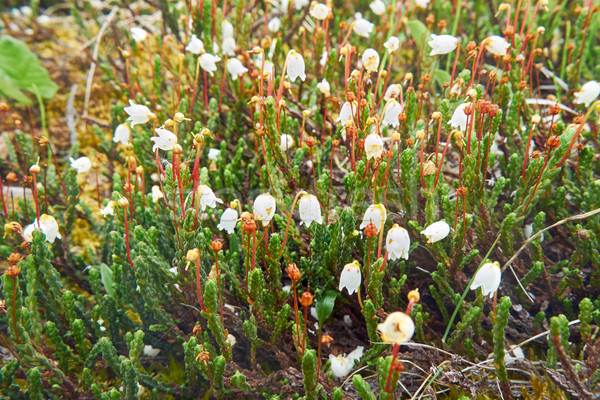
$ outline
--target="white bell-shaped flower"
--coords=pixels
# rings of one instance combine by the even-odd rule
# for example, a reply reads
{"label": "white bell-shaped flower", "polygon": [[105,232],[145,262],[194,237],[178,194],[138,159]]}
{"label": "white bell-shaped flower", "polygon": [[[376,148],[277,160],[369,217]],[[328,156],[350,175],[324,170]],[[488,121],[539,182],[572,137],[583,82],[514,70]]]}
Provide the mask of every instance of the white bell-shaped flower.
{"label": "white bell-shaped flower", "polygon": [[395,52],[399,49],[400,45],[399,39],[397,37],[393,36],[392,36],[384,43],[384,47],[387,49],[390,54]]}
{"label": "white bell-shaped flower", "polygon": [[384,95],[384,99],[387,103],[390,99],[398,99],[402,90],[400,85],[398,84],[391,84],[386,90],[385,94]]}
{"label": "white bell-shaped flower", "polygon": [[76,159],[70,158],[70,163],[71,167],[77,170],[77,173],[83,173],[87,172],[91,169],[92,165],[91,160],[87,157],[81,157]]}
{"label": "white bell-shaped flower", "polygon": [[55,239],[61,239],[58,224],[54,217],[47,214],[43,214],[31,224],[26,227],[23,232],[23,236],[24,240],[28,242],[32,242],[33,238],[33,231],[38,228],[44,233],[47,242],[54,243]]}
{"label": "white bell-shaped flower", "polygon": [[378,234],[382,227],[385,222],[387,213],[384,204],[372,204],[366,210],[361,224],[359,229],[364,229],[369,223],[373,223],[376,226]]}
{"label": "white bell-shaped flower", "polygon": [[381,0],[375,0],[371,2],[369,6],[373,13],[377,15],[381,15],[385,13],[386,7],[385,3]]}
{"label": "white bell-shaped flower", "polygon": [[234,233],[238,218],[238,211],[234,208],[227,208],[221,216],[220,221],[217,227],[220,230],[225,230],[229,234]]}
{"label": "white bell-shaped flower", "polygon": [[286,151],[293,147],[294,143],[293,137],[291,135],[287,134],[282,134],[280,137],[280,147],[281,151]]}
{"label": "white bell-shaped flower", "polygon": [[166,151],[172,150],[174,146],[177,142],[177,136],[172,132],[166,129],[162,128],[156,128],[155,131],[158,135],[157,137],[151,137],[150,139],[155,143],[153,147],[153,151],[156,151],[157,148]]}
{"label": "white bell-shaped flower", "polygon": [[322,81],[317,84],[317,87],[321,93],[327,96],[330,95],[330,85],[326,79],[324,78],[323,77]]}
{"label": "white bell-shaped flower", "polygon": [[352,370],[354,366],[355,361],[360,359],[362,357],[364,348],[363,346],[358,346],[356,349],[346,356],[338,355],[339,356],[329,355],[330,365],[330,369],[335,377],[340,378],[347,376]]}
{"label": "white bell-shaped flower", "polygon": [[438,241],[442,240],[447,237],[450,232],[450,226],[444,221],[437,221],[429,226],[420,233],[428,238],[428,243],[434,243]]}
{"label": "white bell-shaped flower", "polygon": [[351,102],[345,102],[342,106],[338,117],[336,121],[341,122],[341,126],[347,124],[345,123],[352,120],[357,108],[357,103],[355,102],[349,103]]}
{"label": "white bell-shaped flower", "polygon": [[431,34],[431,39],[428,43],[431,48],[432,46],[432,51],[430,52],[430,56],[448,54],[456,49],[459,42],[457,38],[451,35],[439,35]]}
{"label": "white bell-shaped flower", "polygon": [[368,38],[373,30],[374,28],[374,24],[365,19],[361,17],[356,20],[353,25],[353,30],[357,35]]}
{"label": "white bell-shaped flower", "polygon": [[415,5],[423,9],[425,9],[427,8],[430,1],[431,0],[415,0]]}
{"label": "white bell-shaped flower", "polygon": [[394,312],[389,314],[385,321],[379,324],[377,328],[381,335],[382,340],[387,343],[392,343],[401,344],[410,340],[414,334],[415,326],[410,316],[402,312]]}
{"label": "white bell-shaped flower", "polygon": [[300,197],[299,204],[299,212],[301,221],[308,229],[313,221],[319,224],[323,223],[322,219],[320,203],[317,197],[313,195],[309,194],[305,194]]}
{"label": "white bell-shaped flower", "polygon": [[306,78],[305,71],[305,63],[303,58],[301,54],[292,49],[289,52],[287,56],[287,74],[290,80],[293,82],[299,77],[303,82]]}
{"label": "white bell-shaped flower", "polygon": [[158,185],[153,185],[151,191],[152,200],[155,204],[156,203],[161,199],[165,197],[164,196],[163,193]]}
{"label": "white bell-shaped flower", "polygon": [[265,193],[260,195],[255,199],[253,207],[253,213],[256,220],[261,221],[264,228],[269,224],[275,213],[276,209],[276,201],[274,197],[268,193]]}
{"label": "white bell-shaped flower", "polygon": [[245,73],[249,70],[245,67],[243,65],[237,58],[232,58],[227,61],[226,66],[226,67],[228,71],[231,75],[232,76],[232,80],[237,80],[239,76],[243,75]]}
{"label": "white bell-shaped flower", "polygon": [[206,207],[215,208],[217,203],[221,204],[224,202],[219,198],[217,198],[211,188],[206,185],[199,185],[197,191],[199,197],[200,207],[202,211],[205,211]]}
{"label": "white bell-shaped flower", "polygon": [[140,124],[148,122],[150,118],[151,112],[147,106],[141,105],[135,103],[131,100],[129,100],[130,106],[124,107],[124,111],[129,115],[128,121],[131,121],[131,127],[135,126],[136,124]]}
{"label": "white bell-shaped flower", "polygon": [[589,106],[589,104],[597,98],[600,94],[600,83],[594,81],[590,81],[583,85],[579,92],[575,93],[575,97],[574,104],[585,104],[585,106]]}
{"label": "white bell-shaped flower", "polygon": [[222,48],[223,54],[227,55],[231,57],[235,56],[236,43],[234,38],[232,37],[226,37],[228,38],[224,38],[222,44]]}
{"label": "white bell-shaped flower", "polygon": [[322,3],[317,3],[310,7],[310,15],[314,18],[318,20],[326,20],[329,14],[329,7],[326,5]]}
{"label": "white bell-shaped flower", "polygon": [[210,161],[214,161],[216,162],[221,153],[221,151],[220,149],[210,148],[208,154],[208,158]]}
{"label": "white bell-shaped flower", "polygon": [[401,104],[395,99],[390,99],[386,104],[383,114],[382,123],[385,125],[395,128],[399,126],[399,115],[403,112],[403,108]]}
{"label": "white bell-shaped flower", "polygon": [[389,260],[395,260],[399,258],[403,258],[408,261],[409,256],[410,242],[410,238],[407,230],[400,226],[395,223],[392,228],[388,232],[386,238],[386,249],[388,253]]}
{"label": "white bell-shaped flower", "polygon": [[280,30],[281,26],[281,20],[277,17],[275,17],[270,19],[267,25],[267,28],[269,31],[274,33]]}
{"label": "white bell-shaped flower", "polygon": [[366,138],[364,143],[364,147],[366,154],[368,160],[375,159],[379,158],[383,152],[383,140],[380,135],[374,133],[370,133]]}
{"label": "white bell-shaped flower", "polygon": [[357,291],[361,283],[362,277],[359,264],[356,260],[351,263],[345,265],[341,273],[339,285],[339,290],[341,293],[345,287],[350,295],[351,295]]}
{"label": "white bell-shaped flower", "polygon": [[217,69],[216,63],[221,60],[221,58],[208,53],[205,53],[200,56],[199,61],[200,66],[203,70],[207,72],[213,77],[214,73]]}
{"label": "white bell-shaped flower", "polygon": [[474,290],[481,287],[483,296],[489,295],[490,298],[493,298],[495,294],[499,287],[501,280],[501,271],[499,263],[497,262],[483,264],[476,274],[473,282],[469,289]]}
{"label": "white bell-shaped flower", "polygon": [[131,135],[131,130],[128,124],[119,124],[115,130],[113,138],[113,142],[118,143],[125,145],[129,142]]}
{"label": "white bell-shaped flower", "polygon": [[109,215],[114,215],[114,212],[115,202],[111,200],[107,204],[104,208],[100,210],[101,215],[104,217],[108,216]]}
{"label": "white bell-shaped flower", "polygon": [[222,37],[225,38],[233,37],[234,35],[234,28],[232,23],[226,20],[222,20]]}
{"label": "white bell-shaped flower", "polygon": [[132,27],[130,30],[131,33],[133,38],[136,42],[142,42],[146,40],[148,32],[145,30],[141,28],[137,27]]}
{"label": "white bell-shaped flower", "polygon": [[150,345],[144,345],[143,349],[143,353],[144,355],[149,357],[153,357],[157,356],[160,352],[161,350],[157,348],[155,348]]}
{"label": "white bell-shaped flower", "polygon": [[193,54],[197,55],[205,51],[204,45],[202,40],[198,38],[194,33],[185,49],[187,51]]}
{"label": "white bell-shaped flower", "polygon": [[376,50],[369,48],[364,51],[362,57],[362,63],[364,68],[369,72],[376,72],[379,66],[380,58]]}
{"label": "white bell-shaped flower", "polygon": [[454,112],[452,117],[449,123],[453,128],[458,128],[462,131],[465,131],[467,126],[468,116],[465,112],[465,108],[471,103],[463,103],[458,106]]}
{"label": "white bell-shaped flower", "polygon": [[496,56],[501,56],[501,57],[506,55],[510,46],[510,44],[503,38],[499,36],[491,36],[485,39],[485,48],[491,53]]}

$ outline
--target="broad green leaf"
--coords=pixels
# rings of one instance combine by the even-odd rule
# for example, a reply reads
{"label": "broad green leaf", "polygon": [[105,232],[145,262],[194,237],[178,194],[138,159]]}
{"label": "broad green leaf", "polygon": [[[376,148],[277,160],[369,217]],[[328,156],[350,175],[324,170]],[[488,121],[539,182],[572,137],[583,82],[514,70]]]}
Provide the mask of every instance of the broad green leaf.
{"label": "broad green leaf", "polygon": [[450,83],[451,79],[451,75],[447,71],[439,69],[436,69],[434,73],[434,79],[442,88],[444,83]]}
{"label": "broad green leaf", "polygon": [[334,306],[336,298],[337,298],[338,292],[333,290],[328,290],[320,300],[316,304],[316,311],[320,326],[330,316]]}
{"label": "broad green leaf", "polygon": [[415,40],[418,46],[418,49],[422,49],[427,29],[424,23],[419,20],[412,20],[406,23],[410,31],[412,36]]}
{"label": "broad green leaf", "polygon": [[101,276],[102,282],[108,295],[112,297],[113,297],[115,293],[114,289],[112,271],[106,264],[101,264],[100,269]]}
{"label": "broad green leaf", "polygon": [[22,92],[22,89],[33,93],[36,86],[40,96],[45,99],[49,99],[53,97],[57,91],[58,87],[51,79],[47,70],[39,64],[39,60],[35,54],[31,52],[25,43],[10,36],[2,36],[0,39],[0,92],[5,96],[12,98],[18,102],[24,104],[30,104],[31,100]]}

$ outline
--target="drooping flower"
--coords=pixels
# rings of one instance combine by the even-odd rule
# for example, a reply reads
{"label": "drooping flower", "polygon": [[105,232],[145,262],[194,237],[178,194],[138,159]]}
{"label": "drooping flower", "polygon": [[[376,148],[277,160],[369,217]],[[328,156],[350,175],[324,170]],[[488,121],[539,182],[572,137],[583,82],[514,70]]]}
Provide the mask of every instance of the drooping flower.
{"label": "drooping flower", "polygon": [[415,0],[415,4],[419,7],[423,9],[425,9],[427,8],[430,1],[431,0]]}
{"label": "drooping flower", "polygon": [[200,56],[199,61],[200,66],[203,70],[207,72],[212,76],[213,76],[214,72],[217,70],[216,63],[221,60],[221,58],[208,53],[205,53]]}
{"label": "drooping flower", "polygon": [[322,3],[317,3],[312,6],[311,7],[310,11],[310,15],[314,18],[318,20],[326,20],[329,14],[329,7],[326,5]]}
{"label": "drooping flower", "polygon": [[101,215],[104,217],[108,216],[109,215],[114,215],[114,206],[116,205],[114,201],[110,200],[104,208],[100,210]]}
{"label": "drooping flower", "polygon": [[262,222],[263,227],[265,227],[269,224],[275,213],[276,209],[276,202],[274,197],[268,193],[265,193],[260,195],[255,199],[253,207],[253,211],[255,219]]}
{"label": "drooping flower", "polygon": [[501,277],[501,271],[499,263],[497,262],[490,262],[483,264],[476,274],[473,282],[469,289],[475,290],[481,286],[483,296],[489,295],[490,298],[493,298],[500,285]]}
{"label": "drooping flower", "polygon": [[400,226],[396,224],[394,224],[387,234],[386,239],[386,248],[388,255],[389,260],[395,260],[401,257],[408,261],[409,256],[410,242],[410,238],[407,230]]}
{"label": "drooping flower", "polygon": [[317,87],[321,93],[327,96],[330,95],[330,85],[326,79],[324,78],[323,77],[322,81],[317,84]]}
{"label": "drooping flower", "polygon": [[155,131],[158,135],[157,137],[151,137],[150,139],[155,143],[153,147],[153,151],[156,151],[157,148],[166,151],[172,150],[174,146],[177,142],[177,136],[172,132],[166,129],[162,128],[156,128]]}
{"label": "drooping flower", "polygon": [[357,107],[357,106],[356,102],[345,102],[342,107],[340,111],[339,115],[336,121],[340,122],[342,124],[340,125],[345,125],[347,121],[351,121],[353,119],[353,115]]}
{"label": "drooping flower", "polygon": [[287,70],[287,74],[290,80],[293,82],[299,77],[303,82],[306,78],[305,73],[305,63],[303,58],[301,54],[298,53],[293,49],[289,51],[287,57],[288,61]]}
{"label": "drooping flower", "polygon": [[395,52],[399,49],[400,45],[399,39],[397,37],[393,36],[392,36],[384,43],[384,47],[387,49],[390,54]]}
{"label": "drooping flower", "polygon": [[221,153],[221,151],[220,149],[210,148],[208,154],[208,159],[216,162]]}
{"label": "drooping flower", "polygon": [[77,159],[70,158],[71,167],[77,170],[77,173],[83,173],[87,172],[91,169],[92,165],[92,164],[89,158],[84,156]]}
{"label": "drooping flower", "polygon": [[359,264],[356,260],[351,263],[345,265],[341,273],[339,285],[339,290],[341,293],[345,287],[350,295],[351,295],[357,291],[361,283],[362,277]]}
{"label": "drooping flower", "polygon": [[61,239],[61,235],[60,235],[57,221],[51,216],[47,214],[43,214],[31,224],[26,227],[23,232],[23,236],[24,240],[31,243],[33,239],[32,235],[34,230],[39,227],[42,231],[46,237],[46,241],[50,243],[54,243],[55,239]]}
{"label": "drooping flower", "polygon": [[352,370],[354,366],[355,360],[358,360],[362,357],[364,348],[363,346],[358,346],[356,349],[346,356],[340,355],[336,356],[329,354],[330,364],[330,368],[335,377],[341,378],[347,376]]}
{"label": "drooping flower", "polygon": [[399,102],[392,98],[393,99],[389,100],[384,109],[382,121],[383,124],[395,128],[399,126],[399,116],[403,111],[403,107]]}
{"label": "drooping flower", "polygon": [[456,49],[459,42],[457,38],[451,35],[439,35],[431,34],[431,39],[428,43],[431,48],[432,46],[432,51],[430,52],[430,56],[448,54]]}
{"label": "drooping flower", "polygon": [[137,42],[141,42],[145,41],[148,33],[147,31],[141,28],[137,27],[133,27],[130,29],[133,39]]}
{"label": "drooping flower", "polygon": [[222,37],[225,38],[233,37],[234,35],[234,28],[232,23],[226,20],[222,20]]}
{"label": "drooping flower", "polygon": [[374,24],[365,19],[361,17],[356,20],[353,25],[353,31],[360,36],[362,36],[368,38],[373,30],[374,26]]}
{"label": "drooping flower", "polygon": [[501,56],[501,57],[506,55],[510,46],[510,44],[503,38],[499,36],[491,36],[485,39],[485,48],[491,53],[496,56]]}
{"label": "drooping flower", "polygon": [[243,75],[245,73],[249,70],[245,67],[243,65],[237,58],[232,58],[227,61],[226,66],[228,71],[231,75],[232,76],[232,80],[237,80],[239,76]]}
{"label": "drooping flower", "polygon": [[281,26],[281,20],[277,17],[275,17],[270,19],[267,25],[268,30],[271,32],[276,32],[280,30]]}
{"label": "drooping flower", "polygon": [[454,112],[452,117],[449,123],[452,127],[457,128],[463,131],[466,131],[468,116],[465,112],[465,108],[471,103],[463,103],[458,106]]}
{"label": "drooping flower", "polygon": [[594,81],[590,81],[583,85],[579,92],[575,93],[575,97],[574,104],[585,104],[585,106],[589,106],[589,104],[597,98],[600,94],[600,83]]}
{"label": "drooping flower", "polygon": [[292,147],[293,147],[294,143],[293,138],[291,135],[287,134],[282,134],[280,138],[280,149],[285,152],[286,151]]}
{"label": "drooping flower", "polygon": [[226,339],[226,343],[228,343],[230,347],[233,347],[237,342],[236,338],[232,334],[228,334],[227,338]]}
{"label": "drooping flower", "polygon": [[443,239],[447,237],[450,231],[450,226],[444,221],[437,221],[429,226],[420,233],[428,238],[428,243],[434,243]]}
{"label": "drooping flower", "polygon": [[124,111],[129,115],[128,121],[131,121],[131,127],[135,126],[136,124],[140,124],[145,123],[149,121],[152,114],[148,107],[146,106],[134,103],[132,100],[129,100],[130,106],[124,107]]}
{"label": "drooping flower", "polygon": [[376,72],[379,66],[380,58],[376,50],[369,48],[364,51],[362,57],[362,63],[364,68],[369,72]]}
{"label": "drooping flower", "polygon": [[129,142],[131,134],[131,130],[128,124],[119,124],[115,130],[113,138],[113,142],[118,143],[125,145]]}
{"label": "drooping flower", "polygon": [[401,92],[401,86],[398,84],[391,84],[387,89],[384,95],[384,101],[388,101],[393,98],[394,99],[398,99]]}
{"label": "drooping flower", "polygon": [[231,57],[235,56],[236,43],[234,38],[232,37],[228,37],[223,39],[222,46],[223,53]]}
{"label": "drooping flower", "polygon": [[206,185],[199,185],[197,191],[199,197],[200,207],[202,211],[205,211],[206,207],[215,208],[217,203],[221,204],[224,202],[219,198],[217,198],[211,188]]}
{"label": "drooping flower", "polygon": [[372,204],[366,210],[361,224],[359,229],[364,229],[369,223],[373,223],[376,226],[378,234],[386,220],[386,207],[382,204]]}
{"label": "drooping flower", "polygon": [[155,348],[150,345],[144,345],[143,349],[143,353],[144,355],[149,357],[153,357],[157,356],[160,352],[161,350],[157,348]]}
{"label": "drooping flower", "polygon": [[225,230],[229,234],[234,233],[238,218],[238,213],[235,208],[231,207],[226,209],[221,216],[220,221],[217,227],[220,230]]}
{"label": "drooping flower", "polygon": [[308,229],[313,221],[322,225],[322,218],[320,204],[318,199],[316,196],[309,194],[305,194],[300,197],[299,204],[299,212],[301,220],[301,224],[303,223]]}
{"label": "drooping flower", "polygon": [[382,155],[383,151],[383,140],[379,134],[375,133],[370,133],[366,138],[364,143],[364,147],[368,161],[373,158],[377,159]]}
{"label": "drooping flower", "polygon": [[185,49],[185,50],[197,55],[201,53],[205,50],[204,47],[203,41],[200,39],[194,34],[193,34],[188,44]]}
{"label": "drooping flower", "polygon": [[373,13],[377,15],[381,15],[385,12],[386,8],[386,7],[385,3],[381,0],[375,0],[371,2],[369,6]]}
{"label": "drooping flower", "polygon": [[151,191],[152,200],[155,204],[156,203],[161,199],[165,197],[164,196],[163,193],[158,185],[153,185]]}
{"label": "drooping flower", "polygon": [[402,312],[394,312],[389,314],[385,321],[377,326],[378,331],[380,331],[382,340],[387,343],[401,344],[410,340],[414,333],[415,328],[414,323],[408,315]]}

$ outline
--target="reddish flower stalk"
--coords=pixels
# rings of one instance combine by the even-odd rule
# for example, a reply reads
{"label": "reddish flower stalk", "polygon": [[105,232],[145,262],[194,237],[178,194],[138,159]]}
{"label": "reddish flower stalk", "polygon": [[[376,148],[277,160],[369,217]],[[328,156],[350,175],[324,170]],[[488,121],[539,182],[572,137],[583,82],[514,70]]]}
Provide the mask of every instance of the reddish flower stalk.
{"label": "reddish flower stalk", "polygon": [[221,290],[220,281],[220,269],[218,265],[218,260],[219,252],[222,248],[222,243],[215,239],[212,243],[212,249],[215,253],[215,267],[217,274],[217,281],[219,301],[221,322],[224,326],[223,307]]}
{"label": "reddish flower stalk", "polygon": [[524,160],[522,171],[522,179],[523,183],[525,182],[526,168],[528,162],[529,152],[531,144],[532,139],[533,131],[536,125],[536,122],[533,122],[531,127],[530,130],[527,143]]}
{"label": "reddish flower stalk", "polygon": [[456,132],[459,132],[454,130],[452,131],[451,131],[447,139],[447,141],[443,152],[440,161],[439,165],[437,169],[436,177],[433,189],[435,190],[437,186],[444,159],[448,149],[452,135]]}
{"label": "reddish flower stalk", "polygon": [[204,312],[208,312],[208,310],[204,304],[201,290],[200,273],[200,261],[199,256],[198,256],[195,261],[196,271],[196,279],[197,293],[198,299],[202,309]]}
{"label": "reddish flower stalk", "polygon": [[129,201],[125,198],[121,198],[118,203],[123,209],[124,211],[125,238],[126,240],[126,248],[127,258],[131,267],[135,272],[135,268],[132,261],[130,251],[129,229],[127,209],[129,205]]}
{"label": "reddish flower stalk", "polygon": [[[30,168],[30,172],[32,176],[32,190],[35,204],[37,221],[38,223],[38,229],[40,226],[40,221],[39,204],[37,188],[37,180],[36,175],[40,172],[40,168],[39,165],[35,164]],[[26,198],[25,195],[24,198]]]}

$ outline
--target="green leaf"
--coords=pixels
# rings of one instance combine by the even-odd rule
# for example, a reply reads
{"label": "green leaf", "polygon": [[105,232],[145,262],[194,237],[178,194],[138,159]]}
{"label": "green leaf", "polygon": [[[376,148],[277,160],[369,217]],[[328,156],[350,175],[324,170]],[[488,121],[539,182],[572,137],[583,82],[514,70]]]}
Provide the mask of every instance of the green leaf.
{"label": "green leaf", "polygon": [[425,34],[427,29],[424,23],[419,20],[414,19],[406,23],[410,31],[412,36],[417,44],[419,49],[423,48],[423,44],[425,39]]}
{"label": "green leaf", "polygon": [[51,79],[47,70],[39,64],[39,60],[35,54],[31,52],[25,43],[10,36],[2,36],[0,39],[0,92],[5,96],[12,98],[18,102],[24,104],[30,104],[31,100],[21,91],[24,90],[31,92],[35,92],[35,87],[42,98],[49,99],[53,97],[58,89],[58,87]]}
{"label": "green leaf", "polygon": [[107,265],[103,264],[100,267],[101,276],[102,282],[108,295],[112,297],[114,297],[115,292],[113,282],[113,278],[112,271]]}
{"label": "green leaf", "polygon": [[445,83],[450,83],[451,79],[451,75],[447,71],[439,69],[436,69],[433,76],[435,81],[441,86]]}
{"label": "green leaf", "polygon": [[337,298],[338,292],[333,290],[328,290],[320,300],[316,304],[316,311],[320,326],[322,325],[326,319],[330,316],[334,306],[336,298]]}

